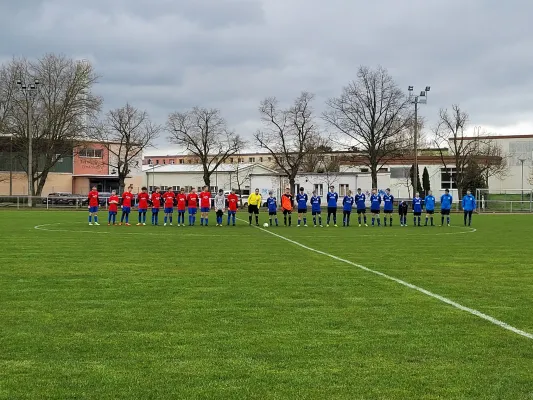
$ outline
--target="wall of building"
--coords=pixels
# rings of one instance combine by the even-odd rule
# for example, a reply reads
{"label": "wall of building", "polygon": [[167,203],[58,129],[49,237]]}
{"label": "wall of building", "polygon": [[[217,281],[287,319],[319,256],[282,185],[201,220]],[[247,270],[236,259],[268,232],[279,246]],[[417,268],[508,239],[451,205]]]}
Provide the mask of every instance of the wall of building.
{"label": "wall of building", "polygon": [[[49,173],[44,187],[42,193],[45,196],[53,192],[72,192],[72,175],[67,173]],[[12,192],[14,196],[19,195],[27,195],[28,191],[27,176],[25,173],[14,172],[12,180]],[[0,172],[0,195],[9,195],[9,172]]]}
{"label": "wall of building", "polygon": [[[90,143],[74,152],[73,165],[73,171],[74,175],[109,175],[109,170],[108,162],[109,158],[109,153],[104,145],[95,143]],[[82,149],[93,149],[102,151],[102,158],[93,158],[81,156],[78,151]]]}

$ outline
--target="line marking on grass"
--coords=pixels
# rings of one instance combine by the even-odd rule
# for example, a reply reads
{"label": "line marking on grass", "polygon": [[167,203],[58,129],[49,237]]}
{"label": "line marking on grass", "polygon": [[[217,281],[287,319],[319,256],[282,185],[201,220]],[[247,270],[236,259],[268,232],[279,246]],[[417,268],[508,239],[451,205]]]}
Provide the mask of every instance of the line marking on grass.
{"label": "line marking on grass", "polygon": [[376,270],[371,269],[362,265],[310,247],[288,238],[260,227],[254,227],[266,233],[305,249],[353,266],[392,281],[409,288],[415,290],[449,305],[478,317],[507,330],[529,339],[533,339],[533,334],[527,332],[519,329],[508,324],[491,316],[474,309],[464,306],[452,300],[405,281]]}
{"label": "line marking on grass", "polygon": [[[97,231],[98,227],[96,227],[91,230],[80,230],[58,229],[49,229],[45,227],[56,225],[64,225],[64,223],[51,223],[49,224],[43,224],[34,226],[34,229],[39,230],[50,232],[61,232],[84,233],[105,234],[109,234],[118,233],[121,235],[141,235],[164,236],[174,236],[179,235],[179,237],[187,236],[204,237],[242,237],[242,235],[231,235],[225,234],[223,235],[199,233],[182,233],[184,227],[179,227],[179,229],[178,234],[174,233],[165,233],[143,232],[131,232],[117,231],[121,228],[117,227],[112,227],[118,229],[115,231]],[[162,227],[168,230],[178,227],[171,226],[167,227]],[[72,224],[81,224],[81,222],[75,223]],[[137,228],[132,226],[131,229],[135,229]],[[126,229],[129,227],[125,227],[122,229]],[[142,226],[141,229],[146,227]]]}

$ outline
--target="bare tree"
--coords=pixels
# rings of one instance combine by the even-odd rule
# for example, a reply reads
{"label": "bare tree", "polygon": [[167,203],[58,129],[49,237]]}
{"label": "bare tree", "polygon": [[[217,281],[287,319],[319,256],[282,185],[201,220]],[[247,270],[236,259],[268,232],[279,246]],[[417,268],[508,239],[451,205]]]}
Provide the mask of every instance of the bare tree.
{"label": "bare tree", "polygon": [[153,123],[146,111],[139,110],[128,103],[123,107],[111,110],[106,113],[104,120],[98,123],[91,131],[90,137],[94,140],[100,142],[107,150],[109,154],[109,160],[106,162],[109,167],[116,169],[118,176],[120,192],[124,191],[126,179],[133,169],[138,167],[140,156],[144,150],[150,147],[162,130],[162,126]]}
{"label": "bare tree", "polygon": [[[17,154],[16,161],[21,169],[28,172],[29,137],[30,131],[32,140],[32,153],[31,162],[32,168],[30,194],[40,195],[50,171],[63,156],[72,155],[76,142],[85,135],[85,121],[97,115],[101,107],[102,99],[91,93],[92,86],[98,79],[90,63],[77,61],[61,55],[49,54],[36,61],[24,59],[14,59],[0,67],[0,133],[12,134],[14,150]],[[36,92],[22,92],[16,83],[18,80],[28,83],[38,80],[40,84]]]}
{"label": "bare tree", "polygon": [[238,152],[245,145],[241,137],[228,129],[226,121],[221,115],[220,110],[195,107],[191,110],[186,112],[175,112],[169,115],[167,123],[167,129],[170,135],[169,139],[171,142],[183,147],[190,153],[195,155],[199,158],[203,168],[203,178],[205,186],[211,186],[210,183],[211,176],[215,170],[231,156]]}
{"label": "bare tree", "polygon": [[266,149],[272,156],[278,168],[287,175],[291,189],[294,193],[296,176],[303,166],[306,154],[307,144],[315,140],[318,134],[314,119],[311,103],[314,98],[313,94],[303,91],[290,107],[283,109],[275,97],[267,98],[260,103],[259,109],[264,126],[264,130],[258,130],[254,136],[261,148]]}
{"label": "bare tree", "polygon": [[333,150],[328,139],[319,135],[313,135],[304,145],[305,152],[301,168],[301,172],[313,172],[319,168],[325,168],[330,163],[326,162],[327,156],[331,154]]}
{"label": "bare tree", "polygon": [[344,87],[341,96],[327,100],[328,109],[323,114],[323,119],[338,131],[356,147],[365,154],[361,159],[370,169],[373,187],[377,187],[377,175],[379,170],[387,161],[403,152],[406,148],[405,132],[411,120],[408,97],[402,92],[392,78],[384,68],[379,67],[375,70],[363,66],[358,69],[357,80]]}
{"label": "bare tree", "polygon": [[468,172],[475,166],[475,172],[483,177],[486,184],[491,176],[504,176],[508,171],[507,163],[504,157],[502,148],[493,140],[484,134],[477,133],[470,137],[465,136],[465,131],[469,119],[468,114],[457,105],[453,105],[450,113],[446,108],[439,111],[439,121],[435,133],[435,142],[440,154],[443,166],[449,171],[454,170],[454,180],[456,184],[459,198],[462,198],[466,185],[472,178]]}
{"label": "bare tree", "polygon": [[[249,166],[243,167],[241,163],[239,163],[237,157],[237,162],[233,163],[233,171],[232,175],[234,176],[234,181],[237,186],[237,191],[239,195],[239,204],[242,208],[242,188],[245,184],[245,183],[250,181],[250,178],[252,170]],[[232,189],[234,188],[229,188]]]}

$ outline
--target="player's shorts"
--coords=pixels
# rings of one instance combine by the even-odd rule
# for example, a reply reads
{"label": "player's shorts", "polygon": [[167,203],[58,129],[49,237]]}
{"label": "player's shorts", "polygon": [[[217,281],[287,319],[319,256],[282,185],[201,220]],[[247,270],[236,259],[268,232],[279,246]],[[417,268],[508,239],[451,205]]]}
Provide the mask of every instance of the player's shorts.
{"label": "player's shorts", "polygon": [[414,214],[413,212],[414,216],[421,216],[422,212],[414,212]]}
{"label": "player's shorts", "polygon": [[336,214],[337,212],[337,207],[328,207],[327,209],[328,215],[331,214]]}
{"label": "player's shorts", "polygon": [[112,215],[117,215],[117,211],[109,211],[109,215],[114,216]]}
{"label": "player's shorts", "polygon": [[315,215],[320,215],[321,213],[320,209],[319,211],[312,211],[312,215],[314,216]]}
{"label": "player's shorts", "polygon": [[387,214],[392,214],[393,212],[393,210],[384,210],[384,213]]}
{"label": "player's shorts", "polygon": [[138,208],[138,212],[140,213],[144,213],[148,211],[147,210],[146,208]]}
{"label": "player's shorts", "polygon": [[366,209],[357,209],[357,214],[366,214]]}
{"label": "player's shorts", "polygon": [[98,211],[98,206],[92,206],[89,208],[89,212],[92,213],[97,213]]}
{"label": "player's shorts", "polygon": [[190,215],[195,215],[197,212],[197,208],[190,208],[189,207],[188,212]]}
{"label": "player's shorts", "polygon": [[351,214],[351,210],[343,210],[343,214],[346,215],[350,215]]}
{"label": "player's shorts", "polygon": [[131,211],[131,207],[125,206],[122,207],[122,212],[125,214],[129,214]]}
{"label": "player's shorts", "polygon": [[220,217],[224,214],[224,211],[220,210],[217,210],[216,213],[217,216]]}
{"label": "player's shorts", "polygon": [[441,209],[441,214],[444,215],[450,215],[450,209]]}
{"label": "player's shorts", "polygon": [[372,212],[370,213],[375,214],[380,214],[380,210],[378,209],[374,209],[370,211]]}
{"label": "player's shorts", "polygon": [[434,214],[434,210],[426,210],[426,214],[431,215],[433,215]]}
{"label": "player's shorts", "polygon": [[277,214],[277,212],[275,211],[269,211],[269,216],[276,216]]}
{"label": "player's shorts", "polygon": [[159,208],[155,207],[152,208],[152,213],[155,214],[159,213]]}
{"label": "player's shorts", "polygon": [[464,210],[464,214],[468,215],[472,215],[473,214],[473,210],[468,210],[470,211]]}
{"label": "player's shorts", "polygon": [[283,215],[287,215],[290,214],[288,215],[292,214],[292,210],[283,209]]}
{"label": "player's shorts", "polygon": [[173,209],[172,207],[165,207],[164,209],[164,213],[167,214],[172,214],[174,210]]}
{"label": "player's shorts", "polygon": [[208,207],[201,207],[201,211],[202,213],[206,213],[210,211],[210,208]]}
{"label": "player's shorts", "polygon": [[259,214],[259,209],[257,205],[248,205],[248,213],[251,214]]}
{"label": "player's shorts", "polygon": [[307,209],[305,208],[301,209],[298,209],[298,213],[301,214],[307,213]]}
{"label": "player's shorts", "polygon": [[177,210],[178,214],[185,214],[186,210],[184,209],[181,210],[179,209]]}

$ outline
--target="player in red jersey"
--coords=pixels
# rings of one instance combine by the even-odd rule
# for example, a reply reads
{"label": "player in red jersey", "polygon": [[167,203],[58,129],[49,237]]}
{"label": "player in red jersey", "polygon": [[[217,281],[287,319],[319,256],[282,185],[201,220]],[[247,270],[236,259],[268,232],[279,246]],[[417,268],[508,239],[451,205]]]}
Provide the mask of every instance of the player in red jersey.
{"label": "player in red jersey", "polygon": [[234,190],[232,190],[230,194],[227,196],[228,206],[228,214],[227,225],[230,225],[230,219],[232,219],[232,223],[234,227],[235,226],[237,207],[238,209],[238,203],[239,199]]}
{"label": "player in red jersey", "polygon": [[116,194],[116,190],[112,190],[111,195],[108,200],[109,207],[108,208],[109,215],[108,216],[108,226],[112,224],[116,226],[116,217],[118,210],[119,198]]}
{"label": "player in red jersey", "polygon": [[151,199],[150,199],[152,206],[152,225],[158,225],[158,217],[159,211],[161,204],[161,199],[160,188],[156,186],[155,190],[156,191],[151,194]]}
{"label": "player in red jersey", "polygon": [[208,186],[203,186],[203,190],[200,194],[200,198],[201,218],[201,226],[203,226],[205,221],[205,226],[208,226],[208,217],[211,206],[211,194],[209,190]]}
{"label": "player in red jersey", "polygon": [[178,222],[178,226],[185,226],[185,214],[187,203],[187,196],[185,193],[185,188],[181,187],[180,192],[177,196],[177,202]]}
{"label": "player in red jersey", "polygon": [[194,226],[197,211],[198,201],[199,198],[195,188],[192,188],[190,193],[188,194],[187,199],[187,203],[189,215],[189,226]]}
{"label": "player in red jersey", "polygon": [[165,212],[164,221],[164,226],[166,226],[168,221],[170,226],[172,226],[173,211],[175,195],[170,186],[167,191],[163,194],[164,204],[164,214]]}
{"label": "player in red jersey", "polygon": [[138,222],[137,226],[146,225],[146,215],[148,207],[148,203],[150,198],[150,196],[147,191],[147,187],[142,187],[141,191],[142,192],[137,195],[138,201]]}
{"label": "player in red jersey", "polygon": [[93,216],[94,218],[94,225],[99,225],[98,220],[98,207],[99,203],[98,192],[96,186],[93,186],[91,191],[89,192],[88,197],[89,202],[88,206],[89,212],[89,218],[88,216],[89,225],[93,225],[92,220]]}
{"label": "player in red jersey", "polygon": [[131,211],[131,205],[134,198],[133,193],[132,195],[131,191],[134,187],[130,185],[127,189],[122,195],[122,212],[120,226],[124,221],[126,226],[130,226],[129,221],[129,215]]}

